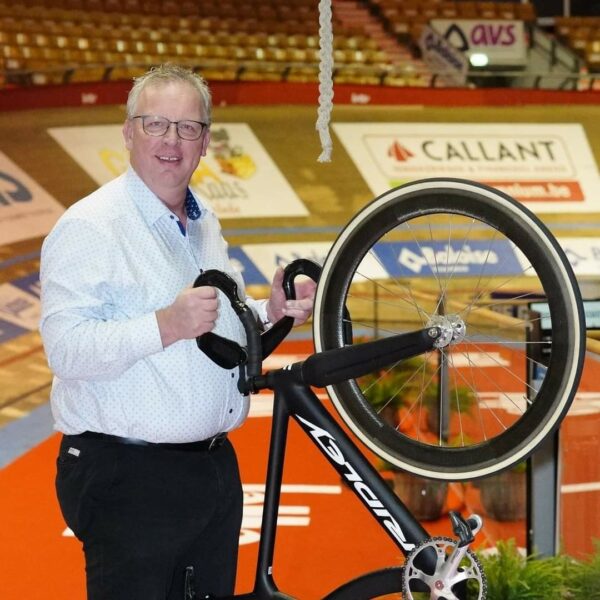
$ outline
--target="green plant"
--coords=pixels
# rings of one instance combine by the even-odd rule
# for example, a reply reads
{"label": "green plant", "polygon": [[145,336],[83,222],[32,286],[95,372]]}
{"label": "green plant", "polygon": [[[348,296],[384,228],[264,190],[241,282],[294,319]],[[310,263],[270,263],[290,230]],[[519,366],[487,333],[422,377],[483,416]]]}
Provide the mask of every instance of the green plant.
{"label": "green plant", "polygon": [[525,557],[520,553],[513,540],[498,542],[495,554],[478,553],[487,579],[487,600],[600,600],[600,541],[594,541],[595,552],[584,560],[575,560],[565,555],[546,557],[531,556]]}
{"label": "green plant", "polygon": [[[412,416],[412,420],[418,421],[417,428],[425,427],[434,434],[439,435],[439,393],[438,372],[434,365],[422,357],[415,357],[401,361],[392,367],[380,370],[379,372],[362,377],[358,382],[365,397],[374,409],[382,418],[393,426],[402,428],[403,423],[398,421],[398,410],[404,406]],[[447,402],[451,413],[458,412],[465,414],[469,412],[476,401],[476,395],[466,386],[453,386],[448,389]],[[424,415],[420,415],[423,408]]]}
{"label": "green plant", "polygon": [[555,557],[545,558],[523,557],[516,547],[514,540],[497,542],[497,553],[480,557],[487,580],[487,600],[562,600],[568,597],[565,581],[564,557],[559,560]]}
{"label": "green plant", "polygon": [[389,368],[383,369],[378,372],[363,377],[358,381],[365,397],[377,412],[388,407],[396,409],[405,404],[407,398],[421,394],[425,402],[433,401],[435,391],[428,386],[423,391],[422,379],[431,377],[430,368],[424,359],[418,357],[404,360]]}
{"label": "green plant", "polygon": [[565,574],[569,600],[600,600],[600,540],[594,540],[594,546],[595,550],[592,555],[581,561],[576,561],[570,560],[566,563]]}

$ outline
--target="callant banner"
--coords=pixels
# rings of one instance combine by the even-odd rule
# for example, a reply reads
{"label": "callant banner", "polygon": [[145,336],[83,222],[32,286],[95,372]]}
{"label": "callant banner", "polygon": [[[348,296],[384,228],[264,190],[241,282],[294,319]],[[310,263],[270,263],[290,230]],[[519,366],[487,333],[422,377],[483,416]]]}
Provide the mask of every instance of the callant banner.
{"label": "callant banner", "polygon": [[62,205],[48,193],[19,167],[4,154],[0,151],[0,245],[43,236],[48,233],[58,218],[64,211]]}
{"label": "callant banner", "polygon": [[[207,156],[203,158],[191,181],[191,188],[208,202],[219,218],[279,217],[284,216],[308,216],[308,211],[248,125],[243,122],[211,125],[211,140]],[[52,128],[48,130],[53,137],[100,186],[124,172],[128,165],[128,153],[124,145],[121,124],[92,126]]]}
{"label": "callant banner", "polygon": [[432,177],[451,177],[467,179],[485,183],[503,191],[539,213],[600,212],[600,178],[583,126],[576,124],[466,123],[336,123],[332,127],[373,193],[378,195],[405,182]]}

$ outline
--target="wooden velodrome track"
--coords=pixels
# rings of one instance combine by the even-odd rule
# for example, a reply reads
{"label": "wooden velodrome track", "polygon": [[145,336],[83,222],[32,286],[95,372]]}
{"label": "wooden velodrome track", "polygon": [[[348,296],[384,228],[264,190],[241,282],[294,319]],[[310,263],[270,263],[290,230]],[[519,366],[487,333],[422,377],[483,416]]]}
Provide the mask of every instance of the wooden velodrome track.
{"label": "wooden velodrome track", "polygon": [[[75,539],[63,535],[64,529],[53,495],[53,462],[58,439],[48,428],[47,402],[51,377],[46,364],[38,333],[32,332],[0,345],[0,453],[9,428],[22,424],[22,448],[0,472],[0,598],[4,600],[37,599],[80,600],[84,598],[81,556]],[[318,598],[346,576],[401,559],[387,541],[373,546],[369,536],[374,527],[328,469],[294,428],[289,463],[286,469],[282,530],[275,567],[278,583],[301,599]],[[278,242],[329,242],[349,219],[372,195],[341,145],[334,137],[334,156],[332,164],[316,163],[320,148],[314,129],[316,107],[232,107],[216,105],[214,122],[248,123],[309,210],[308,217],[253,219],[227,219],[222,225],[231,244]],[[97,185],[57,144],[45,130],[58,126],[122,123],[124,111],[118,106],[19,111],[0,114],[0,149],[66,207],[93,190]],[[600,537],[600,471],[595,460],[600,436],[599,403],[581,408],[564,426],[565,456],[563,483],[569,492],[564,494],[562,540],[567,550],[575,555],[591,551],[591,537]],[[349,107],[335,106],[335,121],[397,122],[583,123],[597,161],[600,165],[600,106],[529,106],[502,108]],[[258,399],[254,415],[236,436],[248,499],[240,571],[240,589],[247,591],[256,549],[256,525],[261,506],[262,465],[265,459],[269,399]],[[38,272],[41,237],[12,244],[0,244],[0,284]],[[556,235],[596,236],[600,228],[600,213],[582,216],[573,215],[549,215],[544,218]],[[491,546],[497,538],[513,536],[524,543],[524,523],[488,523],[481,542]],[[593,399],[598,391],[597,361],[591,353],[581,390]],[[451,502],[468,510],[478,508],[477,491],[456,486]],[[309,341],[290,342],[281,352],[300,356],[310,351]],[[449,533],[445,521],[428,525],[432,533]],[[580,491],[576,485],[591,482],[597,486]],[[35,431],[29,435],[28,422]]]}

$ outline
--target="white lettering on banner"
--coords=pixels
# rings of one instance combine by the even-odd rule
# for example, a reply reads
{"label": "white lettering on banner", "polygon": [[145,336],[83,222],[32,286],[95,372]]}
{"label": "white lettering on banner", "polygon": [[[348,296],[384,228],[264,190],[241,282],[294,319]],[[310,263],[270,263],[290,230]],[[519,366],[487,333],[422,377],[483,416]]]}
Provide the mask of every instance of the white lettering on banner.
{"label": "white lettering on banner", "polygon": [[403,183],[430,177],[452,177],[481,182],[505,192],[540,213],[579,212],[600,212],[600,176],[583,127],[578,124],[520,124],[480,123],[335,123],[332,127],[374,195],[379,195]]}
{"label": "white lettering on banner", "polygon": [[4,154],[0,152],[0,244],[6,244],[46,235],[65,209],[49,194]]}
{"label": "white lettering on banner", "polygon": [[85,105],[92,105],[97,103],[98,99],[98,95],[94,93],[82,93],[81,96],[81,103]]}
{"label": "white lettering on banner", "polygon": [[262,244],[250,244],[241,246],[243,251],[263,275],[267,281],[271,280],[276,267],[280,266],[284,267],[295,259],[302,258],[310,259],[322,265],[331,246],[329,242],[300,242],[298,243]]}
{"label": "white lettering on banner", "polygon": [[405,247],[401,249],[398,258],[398,263],[408,268],[415,273],[420,273],[425,266],[429,266],[437,272],[460,272],[457,265],[468,266],[468,265],[495,264],[499,263],[497,254],[491,250],[486,251],[473,249],[467,244],[457,249],[455,249],[447,244],[443,250],[437,251],[431,247],[420,244],[419,248],[421,253],[420,255]]}
{"label": "white lettering on banner", "polygon": [[546,183],[530,184],[524,185],[516,183],[506,185],[498,184],[494,186],[501,191],[511,196],[523,199],[537,198],[558,199],[572,199],[572,190],[569,185],[550,182]]}
{"label": "white lettering on banner", "polygon": [[296,414],[296,418],[307,426],[309,435],[313,438],[332,462],[345,469],[342,473],[347,480],[352,484],[357,494],[380,520],[383,524],[403,548],[408,551],[413,550],[415,545],[408,542],[399,524],[392,516],[372,490],[362,479],[351,464],[347,461],[332,434]]}
{"label": "white lettering on banner", "polygon": [[354,104],[369,104],[371,100],[371,96],[367,94],[361,93],[352,93],[351,96],[351,103]]}
{"label": "white lettering on banner", "polygon": [[[323,264],[331,246],[329,242],[315,242],[312,243],[251,244],[240,246],[244,252],[266,279],[270,281],[277,266],[284,266],[297,258],[310,258],[319,264]],[[360,272],[354,275],[354,282],[366,281],[376,279],[383,279],[389,276],[380,261],[373,253],[369,253],[363,259],[360,266]]]}
{"label": "white lettering on banner", "polygon": [[[190,186],[209,204],[219,218],[237,218],[307,216],[308,211],[249,126],[244,123],[229,123],[220,125],[213,124],[211,128],[211,142],[207,153],[192,176]],[[120,124],[92,126],[51,128],[49,132],[84,170],[101,186],[127,169],[128,155],[125,149]]]}

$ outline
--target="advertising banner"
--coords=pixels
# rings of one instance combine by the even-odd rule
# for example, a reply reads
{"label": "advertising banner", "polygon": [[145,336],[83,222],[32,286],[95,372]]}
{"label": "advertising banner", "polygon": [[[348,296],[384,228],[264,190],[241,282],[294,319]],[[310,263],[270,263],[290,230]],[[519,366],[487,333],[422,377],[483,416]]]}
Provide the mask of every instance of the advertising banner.
{"label": "advertising banner", "polygon": [[422,58],[432,72],[443,85],[461,87],[465,85],[468,68],[468,60],[466,54],[453,46],[444,37],[428,26],[424,26],[419,41]]}
{"label": "advertising banner", "polygon": [[[211,125],[211,140],[207,156],[203,158],[191,181],[191,188],[208,202],[219,218],[241,218],[295,216],[306,216],[308,211],[248,125],[243,123],[229,123]],[[121,124],[92,126],[51,128],[47,131],[100,186],[127,170],[128,153],[124,145]]]}
{"label": "advertising banner", "polygon": [[40,302],[38,298],[19,288],[9,283],[0,284],[0,317],[3,321],[11,323],[18,327],[29,331],[33,331],[37,329],[39,325],[40,313]]}
{"label": "advertising banner", "polygon": [[523,21],[472,19],[467,20],[441,19],[433,19],[430,23],[433,28],[454,47],[468,56],[475,54],[484,54],[489,58],[488,66],[524,66],[527,61],[527,44]]}
{"label": "advertising banner", "polygon": [[485,183],[501,190],[540,213],[600,212],[600,179],[595,161],[583,127],[579,124],[460,123],[337,123],[332,127],[374,195],[378,195],[403,183],[431,177],[456,177]]}
{"label": "advertising banner", "polygon": [[19,167],[4,154],[0,151],[0,245],[43,236],[48,233],[60,215],[64,212],[64,208],[48,193]]}

